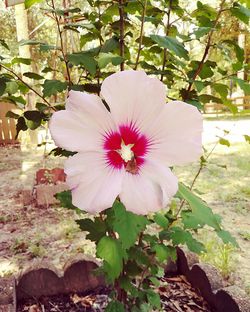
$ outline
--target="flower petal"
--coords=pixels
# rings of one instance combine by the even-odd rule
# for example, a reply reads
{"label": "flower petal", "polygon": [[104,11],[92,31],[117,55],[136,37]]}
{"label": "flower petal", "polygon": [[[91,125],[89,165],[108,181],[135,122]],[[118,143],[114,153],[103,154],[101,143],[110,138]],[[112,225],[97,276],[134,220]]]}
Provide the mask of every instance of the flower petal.
{"label": "flower petal", "polygon": [[115,128],[115,127],[110,114],[98,96],[74,91],[70,91],[66,106],[66,110],[58,111],[53,114],[49,124],[49,128],[52,136],[57,146],[64,148],[71,151],[94,151],[102,148],[103,140],[103,135]]}
{"label": "flower petal", "polygon": [[148,77],[143,71],[135,71],[132,70],[115,73],[104,80],[101,89],[101,94],[109,105],[111,114],[118,125],[134,123],[134,124],[143,131],[151,120],[155,118],[162,109],[166,98],[166,92],[164,84],[157,79]]}
{"label": "flower petal", "polygon": [[84,92],[75,91],[71,90],[68,97],[66,101],[66,110],[74,111],[76,114],[80,114],[85,118],[85,122],[89,120],[89,119],[98,126],[106,131],[113,127],[114,125],[110,114],[103,103],[100,97],[94,94],[91,94]]}
{"label": "flower petal", "polygon": [[119,194],[121,190],[122,181],[124,170],[116,170],[111,167],[106,165],[102,153],[92,152],[87,152],[85,153],[79,153],[69,158],[65,163],[65,172],[67,176],[66,181],[72,191],[72,203],[79,208],[90,213],[97,213],[111,207],[116,198]]}
{"label": "flower petal", "polygon": [[157,211],[165,207],[170,200],[173,195],[177,192],[178,187],[178,183],[177,179],[173,174],[170,169],[163,166],[152,161],[147,161],[141,169],[140,174],[132,175],[126,172],[125,174],[122,186],[122,190],[120,196],[120,198],[127,210],[132,211],[133,213],[146,215],[147,213]]}
{"label": "flower petal", "polygon": [[197,160],[202,155],[202,116],[198,109],[193,106],[180,101],[173,101],[166,104],[162,112],[151,126],[147,129],[146,133],[154,143],[150,146],[150,150],[147,156],[151,159],[157,160],[163,163],[167,166],[180,165]]}

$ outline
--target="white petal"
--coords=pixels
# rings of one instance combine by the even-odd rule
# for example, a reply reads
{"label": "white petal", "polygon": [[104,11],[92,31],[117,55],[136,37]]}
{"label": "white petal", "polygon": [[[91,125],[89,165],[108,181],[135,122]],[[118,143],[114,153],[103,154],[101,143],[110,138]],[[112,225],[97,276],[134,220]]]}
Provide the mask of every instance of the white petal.
{"label": "white petal", "polygon": [[106,165],[102,153],[92,152],[87,152],[83,154],[79,153],[69,158],[65,164],[65,172],[67,176],[66,181],[72,191],[72,203],[77,207],[85,211],[92,213],[97,213],[111,207],[116,198],[120,194],[124,171],[120,170],[116,170],[111,167]]}
{"label": "white petal", "polygon": [[164,84],[157,79],[148,77],[143,71],[132,71],[126,71],[115,73],[104,80],[101,89],[101,94],[109,105],[111,112],[111,114],[118,125],[125,124],[132,122],[143,131],[152,120],[157,116],[164,106],[166,97],[166,92]]}
{"label": "white petal", "polygon": [[93,151],[102,149],[103,139],[103,135],[115,127],[110,114],[106,109],[98,96],[88,94],[74,91],[70,91],[66,106],[66,110],[56,112],[53,114],[49,124],[49,128],[52,136],[57,146],[64,148],[71,151]]}
{"label": "white petal", "polygon": [[159,162],[149,160],[148,159],[142,167],[141,172],[141,174],[144,176],[148,178],[155,183],[160,186],[162,194],[162,207],[166,207],[169,202],[170,202],[171,198],[175,195],[178,190],[178,180],[177,178],[172,172],[169,168],[163,165]]}
{"label": "white petal", "polygon": [[202,116],[198,109],[193,106],[180,101],[174,101],[166,104],[162,112],[151,126],[147,129],[146,133],[154,142],[147,157],[151,159],[157,160],[163,163],[167,166],[180,165],[197,160],[202,155]]}
{"label": "white petal", "polygon": [[165,207],[170,200],[173,195],[177,192],[178,186],[177,178],[173,174],[169,168],[166,168],[159,164],[151,162],[146,162],[141,169],[140,173],[136,175],[133,175],[129,173],[125,174],[122,187],[122,191],[120,195],[120,198],[123,203],[128,211],[131,211],[137,214],[142,214],[144,215],[150,212],[154,212],[159,210]]}
{"label": "white petal", "polygon": [[111,118],[110,114],[104,105],[100,97],[94,94],[91,94],[84,92],[75,91],[71,90],[68,97],[66,101],[66,110],[70,110],[75,112],[76,114],[80,114],[85,118],[85,122],[89,122],[87,121],[90,120],[104,130],[108,130],[114,126],[114,124]]}

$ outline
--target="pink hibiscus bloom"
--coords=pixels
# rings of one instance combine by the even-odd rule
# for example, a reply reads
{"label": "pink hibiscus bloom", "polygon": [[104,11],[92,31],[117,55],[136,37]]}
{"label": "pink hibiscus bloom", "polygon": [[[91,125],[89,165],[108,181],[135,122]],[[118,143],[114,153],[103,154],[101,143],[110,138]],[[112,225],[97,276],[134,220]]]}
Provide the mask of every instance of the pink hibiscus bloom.
{"label": "pink hibiscus bloom", "polygon": [[83,210],[92,213],[100,212],[111,206],[118,195],[127,210],[139,214],[145,214],[159,210],[166,206],[178,188],[178,180],[168,167],[175,165],[181,165],[198,159],[202,152],[201,138],[202,126],[202,116],[195,107],[180,101],[173,101],[166,104],[166,93],[164,84],[155,78],[150,78],[142,71],[123,71],[112,75],[104,80],[101,89],[101,95],[109,106],[110,113],[106,108],[101,99],[96,95],[74,91],[70,91],[66,104],[66,110],[54,113],[50,122],[50,131],[55,142],[58,146],[78,153],[66,160],[65,169],[68,184],[72,191],[72,200],[74,205]]}

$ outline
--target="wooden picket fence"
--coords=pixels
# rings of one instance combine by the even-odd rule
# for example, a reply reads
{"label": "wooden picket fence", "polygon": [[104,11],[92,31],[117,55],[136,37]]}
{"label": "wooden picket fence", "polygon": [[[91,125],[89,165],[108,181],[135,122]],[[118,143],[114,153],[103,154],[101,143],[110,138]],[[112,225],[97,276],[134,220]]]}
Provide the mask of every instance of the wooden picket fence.
{"label": "wooden picket fence", "polygon": [[16,134],[16,130],[15,119],[6,117],[6,113],[11,110],[15,109],[16,107],[14,104],[6,102],[1,102],[0,105],[0,145],[15,144],[19,143],[17,142],[19,141],[15,139]]}
{"label": "wooden picket fence", "polygon": [[[204,105],[204,113],[217,113],[215,114],[221,113],[225,113],[231,111],[226,106],[220,103],[215,103],[211,102]],[[243,111],[250,110],[250,96],[246,96],[242,97],[238,97],[230,98],[230,101],[231,99],[233,105],[237,106],[237,107],[239,111]]]}

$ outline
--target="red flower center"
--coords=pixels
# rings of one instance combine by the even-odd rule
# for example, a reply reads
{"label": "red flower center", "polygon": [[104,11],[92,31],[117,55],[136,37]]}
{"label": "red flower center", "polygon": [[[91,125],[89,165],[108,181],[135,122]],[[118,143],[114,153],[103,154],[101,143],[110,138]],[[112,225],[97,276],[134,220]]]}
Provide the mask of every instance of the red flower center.
{"label": "red flower center", "polygon": [[104,147],[106,151],[106,155],[107,163],[116,169],[120,169],[124,166],[127,171],[133,174],[138,173],[140,167],[144,162],[144,157],[148,150],[149,145],[149,141],[145,135],[141,134],[139,130],[132,124],[128,125],[124,125],[120,126],[118,132],[112,132],[106,135],[105,134]]}

